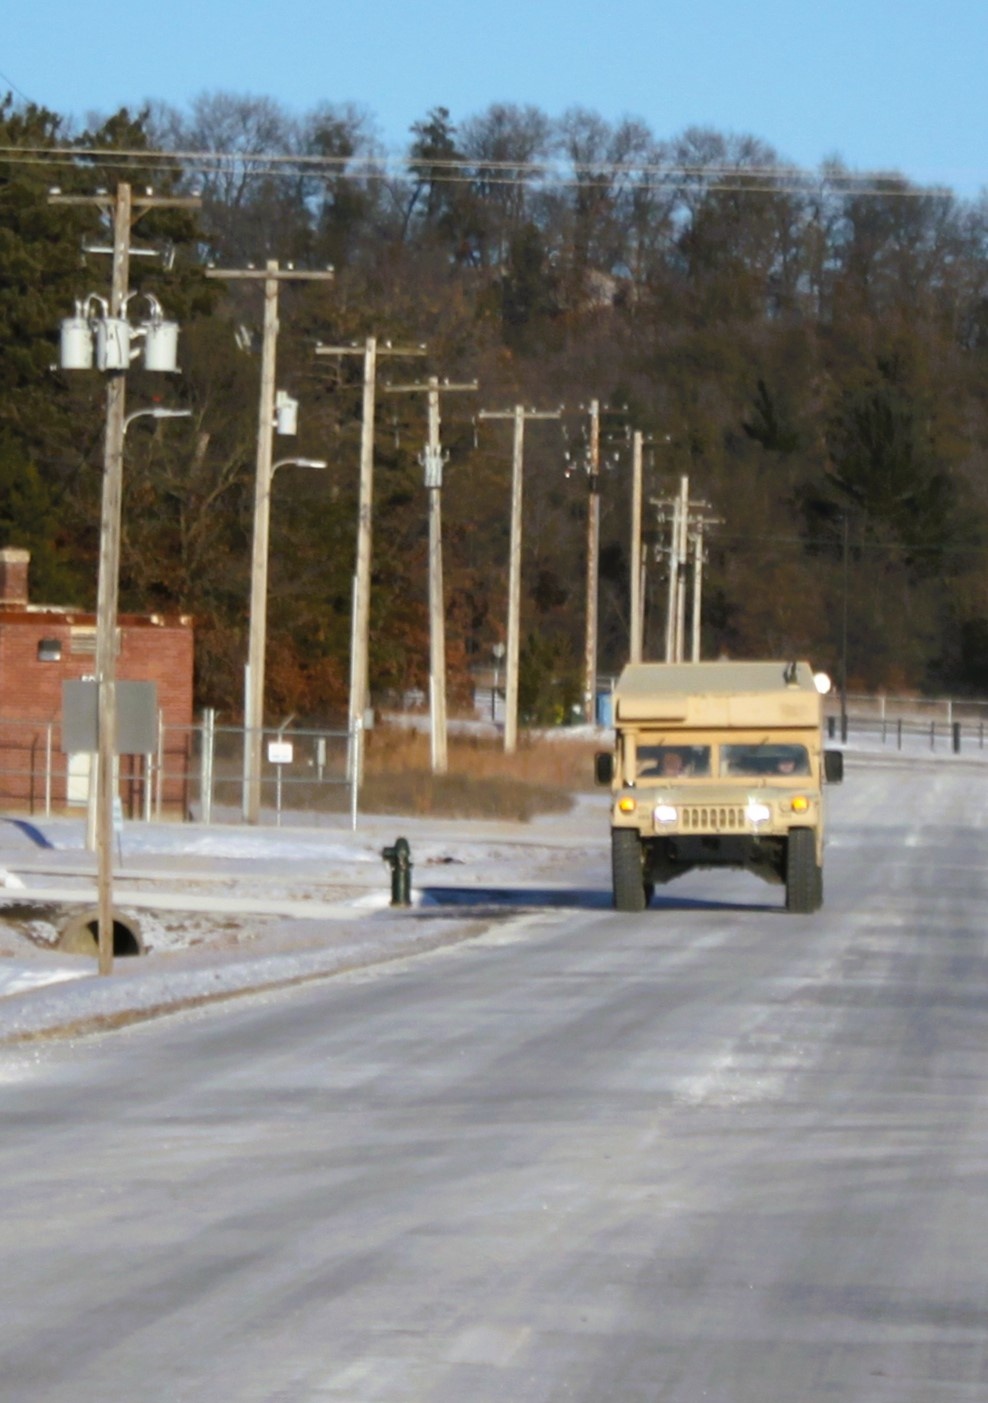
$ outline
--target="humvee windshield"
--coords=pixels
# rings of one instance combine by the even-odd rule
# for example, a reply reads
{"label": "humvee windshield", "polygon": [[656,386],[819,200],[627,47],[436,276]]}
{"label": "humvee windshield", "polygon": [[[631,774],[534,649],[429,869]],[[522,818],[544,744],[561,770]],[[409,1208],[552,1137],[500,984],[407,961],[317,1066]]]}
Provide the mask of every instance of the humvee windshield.
{"label": "humvee windshield", "polygon": [[759,745],[755,744],[728,744],[720,747],[721,773],[725,775],[764,776],[793,774],[798,775],[807,775],[811,772],[806,746],[790,744]]}
{"label": "humvee windshield", "polygon": [[702,745],[640,744],[636,748],[636,774],[638,778],[676,780],[710,776],[713,772],[722,777],[764,777],[794,775],[805,776],[811,773],[807,747],[797,744],[721,744],[718,748]]}
{"label": "humvee windshield", "polygon": [[643,745],[637,746],[637,773],[639,777],[656,778],[678,778],[710,775],[710,746],[689,746]]}

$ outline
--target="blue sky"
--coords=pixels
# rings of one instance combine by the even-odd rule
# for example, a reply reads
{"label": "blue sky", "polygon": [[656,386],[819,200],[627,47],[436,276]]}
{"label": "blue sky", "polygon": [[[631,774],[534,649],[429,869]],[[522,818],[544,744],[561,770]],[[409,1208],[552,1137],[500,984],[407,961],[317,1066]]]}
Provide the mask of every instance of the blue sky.
{"label": "blue sky", "polygon": [[613,121],[627,115],[642,117],[657,138],[670,138],[692,124],[762,138],[785,160],[811,169],[835,154],[856,171],[897,169],[921,184],[944,184],[971,198],[988,187],[988,143],[985,138],[988,0],[762,0],[756,5],[714,0],[507,0],[479,7],[466,0],[363,0],[298,0],[282,7],[265,0],[86,1],[21,4],[0,41],[0,86],[78,120],[153,98],[184,108],[201,92],[270,96],[298,114],[325,102],[354,102],[374,116],[381,139],[394,152],[405,148],[410,124],[441,104],[459,121],[497,102],[531,103],[553,116],[580,104]]}

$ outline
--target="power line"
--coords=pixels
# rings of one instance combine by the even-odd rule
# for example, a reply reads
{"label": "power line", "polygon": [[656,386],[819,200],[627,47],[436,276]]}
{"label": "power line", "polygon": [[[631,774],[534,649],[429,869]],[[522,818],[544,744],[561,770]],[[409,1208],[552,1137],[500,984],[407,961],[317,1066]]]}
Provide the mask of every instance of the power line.
{"label": "power line", "polygon": [[394,153],[343,156],[288,153],[19,145],[0,147],[0,161],[57,168],[94,164],[109,168],[176,172],[176,167],[204,176],[248,169],[256,176],[289,176],[331,174],[352,179],[381,179],[398,176],[441,184],[489,184],[507,187],[530,186],[538,182],[554,187],[610,187],[622,180],[655,181],[657,188],[691,185],[698,193],[799,194],[820,196],[862,196],[909,199],[956,198],[948,187],[912,185],[901,173],[889,172],[808,171],[792,166],[695,165],[649,161],[623,162],[500,161],[484,159],[434,159]]}
{"label": "power line", "polygon": [[[857,553],[864,552],[887,552],[898,551],[912,555],[924,553],[952,555],[974,554],[983,555],[985,550],[984,544],[954,545],[907,543],[902,541],[886,542],[864,539],[860,539],[853,544],[852,550]],[[754,535],[734,536],[717,534],[717,546],[755,545],[761,543],[779,545],[788,545],[832,551],[840,549],[840,538],[836,535],[827,538],[778,535]]]}
{"label": "power line", "polygon": [[35,103],[33,99],[29,98],[5,73],[0,72],[0,79],[8,88],[25,102],[31,106],[37,107],[39,104]]}

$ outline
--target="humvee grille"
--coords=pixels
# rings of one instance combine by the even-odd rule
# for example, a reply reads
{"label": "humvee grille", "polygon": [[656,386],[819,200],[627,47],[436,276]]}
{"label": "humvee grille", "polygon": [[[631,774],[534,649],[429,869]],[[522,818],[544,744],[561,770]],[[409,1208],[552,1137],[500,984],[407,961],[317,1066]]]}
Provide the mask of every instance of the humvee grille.
{"label": "humvee grille", "polygon": [[706,832],[741,831],[747,828],[745,808],[740,806],[722,805],[683,806],[680,811],[680,829]]}

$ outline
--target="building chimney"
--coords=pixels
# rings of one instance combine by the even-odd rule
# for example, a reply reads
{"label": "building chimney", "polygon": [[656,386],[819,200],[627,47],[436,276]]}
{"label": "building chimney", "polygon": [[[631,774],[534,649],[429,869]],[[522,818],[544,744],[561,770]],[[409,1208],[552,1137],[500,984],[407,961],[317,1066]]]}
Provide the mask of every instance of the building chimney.
{"label": "building chimney", "polygon": [[28,569],[31,552],[15,547],[0,548],[0,609],[12,610],[26,608],[28,603]]}

